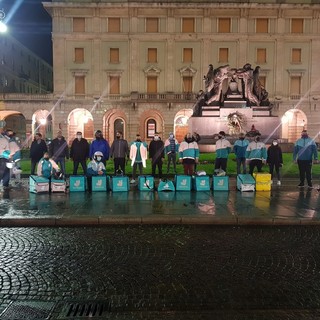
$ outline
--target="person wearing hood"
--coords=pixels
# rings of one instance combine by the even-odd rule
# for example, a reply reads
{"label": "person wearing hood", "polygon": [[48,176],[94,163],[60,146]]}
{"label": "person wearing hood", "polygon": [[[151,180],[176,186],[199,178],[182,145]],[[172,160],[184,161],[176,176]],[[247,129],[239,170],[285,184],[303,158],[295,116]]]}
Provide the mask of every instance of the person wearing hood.
{"label": "person wearing hood", "polygon": [[231,146],[230,142],[226,139],[226,136],[224,131],[220,131],[218,135],[218,139],[216,143],[216,153],[215,166],[215,170],[223,170],[225,173],[227,170],[227,160],[229,155],[231,151]]}
{"label": "person wearing hood", "polygon": [[63,136],[61,131],[60,129],[57,133],[57,138],[53,139],[49,146],[49,155],[60,167],[63,174],[65,175],[66,171],[65,163],[65,159],[69,159],[69,150],[67,142]]}
{"label": "person wearing hood", "polygon": [[271,146],[268,148],[267,153],[267,163],[269,166],[269,171],[271,175],[271,179],[273,180],[274,176],[274,171],[276,172],[277,178],[277,185],[279,186],[281,185],[280,174],[280,168],[283,165],[282,150],[278,143],[278,139],[274,139]]}
{"label": "person wearing hood", "polygon": [[191,133],[189,131],[185,137],[184,141],[180,143],[179,150],[179,162],[183,164],[184,170],[184,174],[187,175],[193,175],[194,173],[195,164],[197,164],[199,160],[199,148],[197,143]]}
{"label": "person wearing hood", "polygon": [[45,178],[50,179],[57,173],[61,173],[61,171],[57,163],[52,159],[51,160],[48,152],[45,152],[42,159],[40,159],[40,160],[37,167],[37,175]]}
{"label": "person wearing hood", "polygon": [[93,140],[90,146],[89,156],[92,160],[95,153],[95,152],[100,151],[103,155],[102,161],[105,166],[106,166],[106,162],[109,158],[110,148],[108,141],[104,138],[101,130],[97,130],[95,133],[95,140]]}
{"label": "person wearing hood", "polygon": [[294,146],[293,159],[298,165],[300,182],[299,181],[298,187],[304,187],[305,178],[307,181],[309,188],[312,188],[312,164],[313,160],[317,162],[318,156],[317,147],[315,141],[308,136],[307,130],[303,130],[301,134],[301,138],[296,141]]}
{"label": "person wearing hood", "polygon": [[255,136],[254,141],[250,142],[246,150],[246,161],[249,162],[249,172],[252,176],[255,167],[257,167],[258,172],[262,172],[262,167],[264,163],[265,165],[267,158],[267,152],[266,145],[262,142],[260,140],[260,134],[259,134]]}
{"label": "person wearing hood", "polygon": [[106,174],[106,168],[103,162],[103,153],[99,151],[96,151],[93,156],[91,161],[88,163],[87,170],[87,174],[86,172],[87,178],[88,189],[91,193],[92,187],[92,176],[105,176]]}
{"label": "person wearing hood", "polygon": [[159,135],[156,133],[153,139],[150,143],[149,148],[149,156],[152,160],[152,176],[155,177],[156,167],[158,167],[158,170],[159,178],[162,178],[162,168],[164,156],[164,143],[161,139]]}
{"label": "person wearing hood", "polygon": [[76,134],[76,138],[73,141],[71,145],[70,152],[70,157],[73,161],[73,175],[77,175],[78,168],[80,163],[83,170],[84,175],[86,175],[87,165],[86,163],[89,156],[89,145],[88,141],[84,138],[82,136],[82,132],[78,131]]}
{"label": "person wearing hood", "polygon": [[170,170],[170,166],[171,162],[172,162],[175,175],[177,173],[176,168],[176,156],[178,152],[179,148],[179,144],[177,140],[175,138],[173,133],[171,131],[167,140],[166,138],[165,144],[164,142],[165,152],[167,155],[167,161],[168,159],[167,168],[167,174],[168,174]]}
{"label": "person wearing hood", "polygon": [[127,140],[123,139],[123,134],[121,131],[117,131],[116,134],[116,140],[114,140],[111,146],[110,153],[111,158],[113,158],[114,162],[114,173],[116,174],[119,169],[121,170],[123,175],[125,175],[125,171],[126,159],[129,155],[129,148]]}
{"label": "person wearing hood", "polygon": [[130,153],[131,165],[133,168],[132,175],[132,179],[129,183],[135,183],[136,181],[136,175],[137,167],[139,167],[139,172],[141,176],[143,174],[143,170],[146,166],[146,162],[148,153],[148,148],[147,143],[142,141],[141,138],[140,134],[136,134],[136,139],[135,141],[131,143],[130,149]]}
{"label": "person wearing hood", "polygon": [[233,148],[236,158],[237,170],[237,174],[241,174],[241,165],[242,167],[242,173],[245,174],[246,174],[246,160],[245,153],[246,155],[246,150],[249,144],[249,142],[246,138],[245,140],[245,135],[244,133],[240,133],[239,135],[239,139],[235,141]]}
{"label": "person wearing hood", "polygon": [[42,138],[42,134],[39,132],[37,133],[35,133],[34,139],[31,144],[30,150],[31,166],[31,175],[34,175],[35,173],[38,162],[43,158],[44,153],[48,151],[46,143]]}

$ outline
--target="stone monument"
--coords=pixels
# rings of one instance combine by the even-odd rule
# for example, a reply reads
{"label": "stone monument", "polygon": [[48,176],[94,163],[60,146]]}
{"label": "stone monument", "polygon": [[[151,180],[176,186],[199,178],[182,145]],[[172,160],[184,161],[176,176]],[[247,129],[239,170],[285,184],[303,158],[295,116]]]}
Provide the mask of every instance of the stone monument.
{"label": "stone monument", "polygon": [[[280,137],[281,125],[279,118],[272,115],[272,106],[268,99],[268,93],[259,80],[260,67],[258,65],[254,70],[248,62],[240,69],[232,68],[228,65],[221,66],[215,69],[210,63],[208,72],[204,77],[204,90],[200,90],[197,96],[197,100],[193,108],[193,115],[189,120],[189,130],[192,132],[196,131],[201,137],[202,144],[213,143],[212,139],[217,135],[219,131],[226,131],[229,140],[236,140],[241,132],[253,137],[258,131],[262,136],[262,140],[267,143],[273,139]],[[254,132],[251,128],[255,128]]]}

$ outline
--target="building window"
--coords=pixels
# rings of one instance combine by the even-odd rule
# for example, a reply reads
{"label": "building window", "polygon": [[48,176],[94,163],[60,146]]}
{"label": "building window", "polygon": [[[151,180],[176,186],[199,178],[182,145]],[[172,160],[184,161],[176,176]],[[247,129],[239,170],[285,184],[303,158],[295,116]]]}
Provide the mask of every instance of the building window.
{"label": "building window", "polygon": [[218,32],[221,33],[230,33],[231,31],[231,19],[229,18],[219,18],[218,21]]}
{"label": "building window", "polygon": [[291,54],[291,62],[294,63],[301,63],[301,49],[299,48],[293,48]]}
{"label": "building window", "polygon": [[158,18],[146,18],[146,32],[149,33],[156,33],[160,31],[158,31],[158,27],[159,19]]}
{"label": "building window", "polygon": [[156,121],[153,119],[149,119],[147,122],[147,138],[153,138],[156,132],[157,132],[156,129],[157,129],[156,126]]}
{"label": "building window", "polygon": [[303,24],[304,20],[301,18],[295,18],[291,20],[291,33],[303,33]]}
{"label": "building window", "polygon": [[109,94],[120,94],[120,77],[118,76],[110,76],[109,81],[110,79],[110,83]]}
{"label": "building window", "polygon": [[227,63],[228,61],[229,49],[227,48],[219,48],[219,62],[222,63]]}
{"label": "building window", "polygon": [[155,76],[147,76],[147,93],[157,93],[157,77]]}
{"label": "building window", "polygon": [[85,32],[85,18],[73,18],[73,32]]}
{"label": "building window", "polygon": [[157,48],[148,48],[148,50],[147,55],[148,55],[147,59],[148,63],[157,63]]}
{"label": "building window", "polygon": [[77,63],[84,63],[84,48],[75,48],[74,51],[74,62]]}
{"label": "building window", "polygon": [[186,63],[192,63],[193,61],[193,49],[191,48],[184,48],[183,51],[183,62]]}
{"label": "building window", "polygon": [[85,76],[75,76],[75,92],[76,96],[77,94],[81,95],[79,94],[85,94]]}
{"label": "building window", "polygon": [[[293,99],[295,98],[295,96],[300,96],[301,92],[301,77],[299,76],[292,76],[290,79],[290,94]],[[296,97],[298,98],[300,97]]]}
{"label": "building window", "polygon": [[119,118],[114,121],[114,140],[116,140],[116,133],[118,132],[122,132],[123,135],[124,133],[124,120]]}
{"label": "building window", "polygon": [[185,33],[191,33],[195,32],[195,22],[194,18],[182,18],[182,32]]}
{"label": "building window", "polygon": [[192,92],[192,88],[193,78],[190,76],[183,76],[183,91],[184,93],[188,93]]}
{"label": "building window", "polygon": [[268,33],[268,22],[269,22],[267,18],[257,18],[256,21],[256,33]]}
{"label": "building window", "polygon": [[110,58],[109,62],[112,63],[118,63],[120,62],[119,55],[119,48],[110,48]]}
{"label": "building window", "polygon": [[266,49],[264,48],[258,48],[256,54],[257,54],[256,59],[257,63],[266,63]]}
{"label": "building window", "polygon": [[108,32],[112,32],[116,33],[120,32],[120,18],[108,18]]}

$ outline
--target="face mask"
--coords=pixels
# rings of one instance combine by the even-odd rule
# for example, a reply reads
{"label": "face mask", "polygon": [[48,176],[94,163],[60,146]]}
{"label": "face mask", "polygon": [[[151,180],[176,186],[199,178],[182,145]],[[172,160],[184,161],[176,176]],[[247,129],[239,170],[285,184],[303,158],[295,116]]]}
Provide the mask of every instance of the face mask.
{"label": "face mask", "polygon": [[172,139],[173,139],[174,136],[173,135],[169,135],[169,138]]}
{"label": "face mask", "polygon": [[44,157],[45,160],[49,160],[49,157],[45,156],[47,157]]}
{"label": "face mask", "polygon": [[185,140],[187,140],[187,142],[192,142],[192,139],[193,138],[189,137]]}
{"label": "face mask", "polygon": [[154,136],[154,140],[157,141],[159,140],[159,136]]}
{"label": "face mask", "polygon": [[308,134],[302,134],[301,137],[305,139],[308,138]]}
{"label": "face mask", "polygon": [[80,140],[81,140],[82,136],[81,135],[77,135],[77,139]]}
{"label": "face mask", "polygon": [[217,137],[220,139],[222,139],[222,136],[220,135]]}
{"label": "face mask", "polygon": [[240,137],[240,140],[244,140],[244,137]]}
{"label": "face mask", "polygon": [[117,135],[116,138],[119,139],[120,139],[120,135]]}
{"label": "face mask", "polygon": [[100,156],[95,159],[99,162],[100,162],[102,158]]}
{"label": "face mask", "polygon": [[277,142],[273,142],[274,147],[275,146],[279,144]]}

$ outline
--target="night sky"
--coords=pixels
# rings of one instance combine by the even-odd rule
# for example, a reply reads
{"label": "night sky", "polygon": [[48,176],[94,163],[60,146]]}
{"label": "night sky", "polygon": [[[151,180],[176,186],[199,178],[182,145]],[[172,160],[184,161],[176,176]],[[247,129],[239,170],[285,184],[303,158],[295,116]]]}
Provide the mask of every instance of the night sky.
{"label": "night sky", "polygon": [[51,0],[0,0],[0,9],[3,9],[6,15],[4,22],[8,25],[8,33],[37,55],[52,65],[52,51],[51,34],[52,30],[51,17],[43,7],[42,2],[51,2]]}

